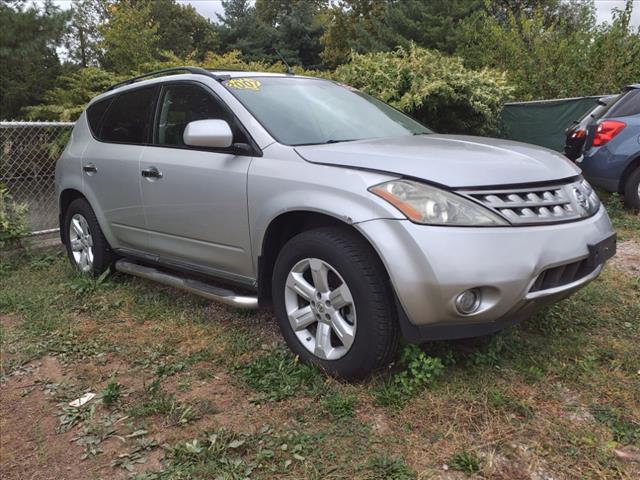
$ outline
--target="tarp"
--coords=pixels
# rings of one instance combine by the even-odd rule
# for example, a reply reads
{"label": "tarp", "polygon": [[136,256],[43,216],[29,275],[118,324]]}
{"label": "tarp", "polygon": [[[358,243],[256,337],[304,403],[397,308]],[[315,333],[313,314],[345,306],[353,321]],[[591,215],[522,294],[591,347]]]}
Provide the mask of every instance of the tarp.
{"label": "tarp", "polygon": [[499,134],[502,138],[520,141],[546,147],[558,151],[562,151],[565,143],[565,131],[574,121],[579,119],[596,105],[596,101],[602,96],[598,96],[527,102],[511,103],[505,104],[501,116],[501,125]]}

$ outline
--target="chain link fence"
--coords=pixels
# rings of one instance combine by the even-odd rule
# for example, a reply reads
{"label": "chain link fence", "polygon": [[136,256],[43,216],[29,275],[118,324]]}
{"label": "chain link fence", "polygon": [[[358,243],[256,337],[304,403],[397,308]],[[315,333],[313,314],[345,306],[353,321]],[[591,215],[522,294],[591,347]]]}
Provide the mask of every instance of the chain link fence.
{"label": "chain link fence", "polygon": [[57,208],[55,196],[54,174],[56,162],[68,141],[74,124],[67,122],[0,122],[0,184],[4,185],[15,204],[24,205],[27,210],[27,220],[32,234],[47,233],[58,228]]}

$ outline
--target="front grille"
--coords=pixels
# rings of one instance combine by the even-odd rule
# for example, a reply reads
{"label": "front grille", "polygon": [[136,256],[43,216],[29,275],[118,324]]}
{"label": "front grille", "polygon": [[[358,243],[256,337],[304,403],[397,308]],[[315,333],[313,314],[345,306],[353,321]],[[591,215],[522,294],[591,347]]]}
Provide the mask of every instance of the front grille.
{"label": "front grille", "polygon": [[569,284],[590,274],[596,269],[597,265],[585,258],[585,259],[575,262],[547,269],[542,272],[537,278],[531,288],[530,292],[545,290]]}
{"label": "front grille", "polygon": [[588,183],[583,180],[579,180],[566,184],[510,189],[466,191],[459,192],[472,198],[500,214],[513,224],[536,224],[569,221],[587,217],[595,213],[599,207],[599,202]]}

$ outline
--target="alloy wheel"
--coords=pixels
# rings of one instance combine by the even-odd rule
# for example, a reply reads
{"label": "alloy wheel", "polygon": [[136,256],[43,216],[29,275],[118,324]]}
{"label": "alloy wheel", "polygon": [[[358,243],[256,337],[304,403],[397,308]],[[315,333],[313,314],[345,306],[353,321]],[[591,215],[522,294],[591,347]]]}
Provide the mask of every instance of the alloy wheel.
{"label": "alloy wheel", "polygon": [[327,262],[317,258],[306,258],[296,263],[288,274],[285,289],[285,306],[290,325],[301,344],[310,352],[317,357],[324,360],[336,360],[346,355],[355,340],[356,330],[356,309],[350,289],[338,271]]}
{"label": "alloy wheel", "polygon": [[87,221],[83,215],[75,213],[72,218],[69,227],[69,238],[72,254],[75,262],[79,270],[83,272],[88,272],[92,270],[94,260],[93,245],[93,241],[89,226]]}

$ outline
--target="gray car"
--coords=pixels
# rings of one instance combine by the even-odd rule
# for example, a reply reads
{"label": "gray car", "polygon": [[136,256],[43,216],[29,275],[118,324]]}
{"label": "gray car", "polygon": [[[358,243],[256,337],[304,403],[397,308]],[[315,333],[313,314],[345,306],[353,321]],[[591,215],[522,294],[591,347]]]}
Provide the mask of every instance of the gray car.
{"label": "gray car", "polygon": [[615,249],[615,236],[606,211],[576,166],[558,153],[525,144],[496,139],[436,134],[389,106],[365,94],[327,80],[280,74],[211,71],[188,66],[154,73],[118,84],[94,99],[77,122],[55,172],[62,238],[72,263],[80,270],[97,276],[110,267],[239,307],[272,306],[283,336],[295,354],[337,376],[356,379],[392,360],[401,337],[410,342],[476,336],[498,331],[571,294],[598,276]]}

